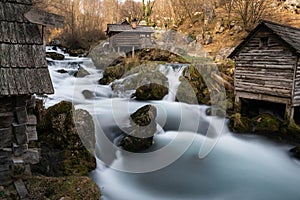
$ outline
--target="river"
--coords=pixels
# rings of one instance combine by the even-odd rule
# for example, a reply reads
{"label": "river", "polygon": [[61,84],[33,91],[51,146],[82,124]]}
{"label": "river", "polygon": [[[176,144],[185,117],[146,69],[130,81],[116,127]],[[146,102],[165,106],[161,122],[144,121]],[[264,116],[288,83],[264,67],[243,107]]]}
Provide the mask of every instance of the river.
{"label": "river", "polygon": [[[48,107],[63,100],[72,101],[76,108],[87,109],[93,116],[96,129],[96,144],[95,155],[97,159],[97,169],[90,173],[91,178],[99,185],[102,194],[101,199],[108,200],[165,200],[170,199],[187,200],[231,200],[235,199],[252,200],[264,200],[268,199],[277,200],[300,200],[300,163],[289,156],[288,151],[292,146],[272,142],[258,136],[232,134],[227,127],[228,122],[225,118],[206,116],[205,112],[208,107],[201,105],[190,105],[174,101],[174,94],[178,85],[178,77],[180,73],[174,69],[167,70],[166,66],[160,67],[172,83],[169,87],[174,91],[162,101],[152,101],[142,102],[133,100],[126,97],[114,94],[109,86],[102,86],[97,83],[103,72],[96,69],[89,58],[78,58],[66,56],[66,60],[62,61],[50,61],[49,68],[55,90],[55,94],[44,99],[46,107]],[[115,145],[122,134],[124,127],[128,126],[128,118],[131,113],[146,104],[151,104],[157,107],[157,116],[158,130],[154,138],[155,143],[150,149],[142,153],[137,154],[125,152]],[[79,65],[87,70],[91,74],[83,78],[76,78],[72,75],[77,71]],[[84,90],[92,92],[93,98],[86,99],[82,93]],[[67,73],[58,73],[59,69],[64,69]]]}

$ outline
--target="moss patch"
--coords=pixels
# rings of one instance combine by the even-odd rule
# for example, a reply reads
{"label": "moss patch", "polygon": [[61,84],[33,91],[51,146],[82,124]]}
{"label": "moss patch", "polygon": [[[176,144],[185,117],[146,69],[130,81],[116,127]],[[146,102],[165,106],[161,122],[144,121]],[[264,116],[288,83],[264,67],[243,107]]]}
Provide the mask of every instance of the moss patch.
{"label": "moss patch", "polygon": [[30,198],[32,200],[48,199],[52,200],[63,199],[77,200],[86,199],[100,199],[100,192],[98,187],[92,180],[87,177],[76,177],[73,176],[69,177],[56,178],[44,177],[33,177],[28,179],[24,181],[29,192]]}

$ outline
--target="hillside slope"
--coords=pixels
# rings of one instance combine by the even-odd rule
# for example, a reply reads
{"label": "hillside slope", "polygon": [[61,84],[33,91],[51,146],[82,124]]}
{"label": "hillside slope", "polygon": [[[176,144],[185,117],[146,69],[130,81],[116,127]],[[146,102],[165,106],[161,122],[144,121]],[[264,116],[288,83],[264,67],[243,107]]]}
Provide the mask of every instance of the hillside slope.
{"label": "hillside slope", "polygon": [[[178,28],[178,31],[191,36],[204,46],[205,50],[213,57],[217,55],[219,51],[225,48],[230,47],[234,48],[246,37],[249,31],[243,30],[242,26],[242,22],[237,16],[232,16],[230,21],[228,21],[226,9],[225,10],[224,6],[214,8],[214,18],[205,24],[205,20],[203,20],[203,16],[194,15],[196,23],[191,24],[189,20],[184,21]],[[294,0],[288,0],[284,1],[278,0],[272,0],[271,10],[266,11],[265,15],[263,19],[292,26],[295,27],[300,28],[300,1]]]}

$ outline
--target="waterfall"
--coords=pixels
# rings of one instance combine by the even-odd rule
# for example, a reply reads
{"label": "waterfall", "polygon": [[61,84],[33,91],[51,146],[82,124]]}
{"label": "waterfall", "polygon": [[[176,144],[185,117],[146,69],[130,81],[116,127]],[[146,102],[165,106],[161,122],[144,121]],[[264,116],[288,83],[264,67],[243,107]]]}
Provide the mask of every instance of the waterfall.
{"label": "waterfall", "polygon": [[180,82],[179,78],[182,74],[183,70],[188,66],[185,64],[167,64],[165,65],[161,65],[160,69],[159,69],[168,79],[169,88],[169,92],[168,95],[165,96],[163,100],[168,101],[175,101],[176,99],[177,90],[180,84]]}

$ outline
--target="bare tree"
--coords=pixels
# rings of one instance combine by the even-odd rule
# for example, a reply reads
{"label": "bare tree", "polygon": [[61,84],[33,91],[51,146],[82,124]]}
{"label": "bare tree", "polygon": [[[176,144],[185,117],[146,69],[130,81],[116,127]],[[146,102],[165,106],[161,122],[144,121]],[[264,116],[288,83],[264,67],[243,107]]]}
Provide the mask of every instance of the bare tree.
{"label": "bare tree", "polygon": [[142,20],[143,16],[142,4],[140,2],[136,2],[132,0],[127,0],[122,4],[120,6],[120,17],[124,19],[126,18],[130,21],[135,18],[136,19],[139,21]]}
{"label": "bare tree", "polygon": [[243,24],[244,29],[247,31],[251,30],[256,23],[261,19],[265,17],[269,14],[270,5],[270,1],[268,0],[235,0],[233,1],[229,1],[231,5],[230,4],[230,9],[234,12],[236,16],[240,18]]}

